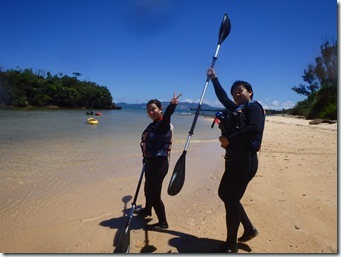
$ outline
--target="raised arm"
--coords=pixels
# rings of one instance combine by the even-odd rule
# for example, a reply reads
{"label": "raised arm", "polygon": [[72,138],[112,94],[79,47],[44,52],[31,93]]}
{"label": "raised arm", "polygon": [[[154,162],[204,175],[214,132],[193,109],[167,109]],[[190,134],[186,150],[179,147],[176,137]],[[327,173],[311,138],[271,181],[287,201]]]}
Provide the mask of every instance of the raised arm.
{"label": "raised arm", "polygon": [[228,96],[226,92],[221,85],[218,79],[214,70],[215,69],[210,68],[209,69],[207,72],[207,76],[210,77],[213,84],[216,95],[218,99],[223,105],[227,110],[234,111],[237,107],[237,106]]}
{"label": "raised arm", "polygon": [[171,116],[174,112],[177,105],[179,101],[178,98],[183,94],[179,94],[177,97],[175,91],[173,97],[170,102],[170,103],[167,107],[164,113],[161,121],[157,131],[158,134],[163,134],[167,133],[170,128]]}

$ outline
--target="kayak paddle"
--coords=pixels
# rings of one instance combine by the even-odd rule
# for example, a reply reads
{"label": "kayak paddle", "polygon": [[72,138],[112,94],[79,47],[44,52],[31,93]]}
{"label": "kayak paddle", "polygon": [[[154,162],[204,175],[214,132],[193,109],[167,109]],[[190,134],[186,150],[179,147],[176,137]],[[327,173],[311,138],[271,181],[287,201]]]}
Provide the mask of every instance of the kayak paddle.
{"label": "kayak paddle", "polygon": [[[179,193],[183,186],[185,179],[185,160],[189,143],[193,134],[194,130],[198,117],[200,113],[201,107],[208,84],[210,80],[209,76],[207,76],[205,84],[195,115],[185,146],[183,151],[174,168],[172,176],[169,184],[168,191],[169,195],[173,196]],[[220,46],[229,34],[231,29],[231,24],[229,18],[225,12],[220,28],[218,40],[217,48],[210,67],[213,68],[219,52]]]}
{"label": "kayak paddle", "polygon": [[120,236],[118,244],[114,251],[114,253],[129,253],[130,245],[130,231],[129,229],[130,225],[133,215],[134,211],[136,207],[136,203],[138,195],[145,169],[145,165],[144,165],[139,179],[138,184],[132,204],[132,207],[126,223],[122,233]]}

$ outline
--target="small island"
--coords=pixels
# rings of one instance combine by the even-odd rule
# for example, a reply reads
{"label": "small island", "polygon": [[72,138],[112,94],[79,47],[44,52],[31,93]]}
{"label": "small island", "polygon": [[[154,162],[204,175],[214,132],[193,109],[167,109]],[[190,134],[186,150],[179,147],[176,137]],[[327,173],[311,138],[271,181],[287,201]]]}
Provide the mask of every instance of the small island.
{"label": "small island", "polygon": [[70,108],[97,109],[107,109],[120,110],[123,108],[114,103],[110,92],[106,86],[101,86],[92,81],[79,80],[80,73],[74,71],[73,76],[64,75],[60,73],[53,75],[49,72],[38,70],[34,72],[30,69],[20,69],[18,66],[16,70],[12,69],[4,71],[0,69],[0,106],[25,107]]}

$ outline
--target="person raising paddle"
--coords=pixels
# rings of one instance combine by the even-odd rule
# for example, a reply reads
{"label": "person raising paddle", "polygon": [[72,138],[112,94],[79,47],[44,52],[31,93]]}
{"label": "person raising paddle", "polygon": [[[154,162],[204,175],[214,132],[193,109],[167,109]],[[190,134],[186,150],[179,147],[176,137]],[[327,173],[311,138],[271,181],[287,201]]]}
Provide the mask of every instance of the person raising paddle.
{"label": "person raising paddle", "polygon": [[229,253],[238,252],[237,235],[240,222],[244,228],[244,233],[238,240],[240,242],[245,242],[257,236],[258,232],[249,219],[240,201],[245,193],[248,184],[255,175],[258,168],[258,159],[257,152],[260,147],[264,128],[265,114],[263,107],[257,101],[252,101],[253,95],[253,90],[250,84],[244,81],[235,81],[231,87],[231,91],[234,101],[230,100],[221,85],[213,68],[208,68],[207,75],[212,81],[216,95],[219,100],[228,111],[235,112],[239,112],[244,123],[237,131],[229,135],[223,135],[218,138],[222,147],[226,149],[225,162],[225,171],[220,183],[218,193],[225,206],[226,213],[227,241],[219,247],[222,252]]}
{"label": "person raising paddle", "polygon": [[172,131],[171,116],[174,112],[179,100],[178,100],[182,93],[177,96],[175,91],[173,97],[171,100],[164,113],[161,102],[156,99],[152,99],[146,104],[148,116],[152,119],[152,121],[142,134],[141,141],[141,146],[145,168],[145,183],[144,190],[146,201],[145,207],[135,211],[136,214],[146,217],[152,215],[152,207],[154,209],[158,219],[158,223],[151,225],[151,229],[157,230],[166,229],[169,227],[167,222],[165,208],[163,201],[161,199],[161,193],[163,181],[168,171],[169,165],[169,158],[171,150],[172,138]]}

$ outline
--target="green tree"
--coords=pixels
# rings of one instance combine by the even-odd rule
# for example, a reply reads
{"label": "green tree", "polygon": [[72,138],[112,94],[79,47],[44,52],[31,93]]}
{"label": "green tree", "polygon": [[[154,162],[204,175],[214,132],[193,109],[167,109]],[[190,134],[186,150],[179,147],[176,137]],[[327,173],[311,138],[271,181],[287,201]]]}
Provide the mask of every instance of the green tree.
{"label": "green tree", "polygon": [[50,72],[46,72],[41,70],[34,74],[31,69],[21,69],[18,66],[16,70],[8,70],[6,71],[0,70],[0,104],[20,107],[25,106],[30,106],[45,107],[49,105],[53,105],[61,107],[65,107],[78,108],[82,107],[104,109],[113,109],[112,97],[108,89],[104,86],[100,86],[93,82],[79,80],[80,73],[74,72],[72,77],[59,73],[53,76]]}
{"label": "green tree", "polygon": [[314,65],[309,65],[307,70],[304,70],[304,74],[302,77],[307,84],[301,84],[292,88],[297,93],[305,96],[308,98],[297,103],[292,112],[293,114],[304,115],[308,119],[322,118],[325,119],[337,119],[337,71],[338,67],[337,56],[337,41],[332,43],[326,42],[320,46],[321,56],[316,57]]}

